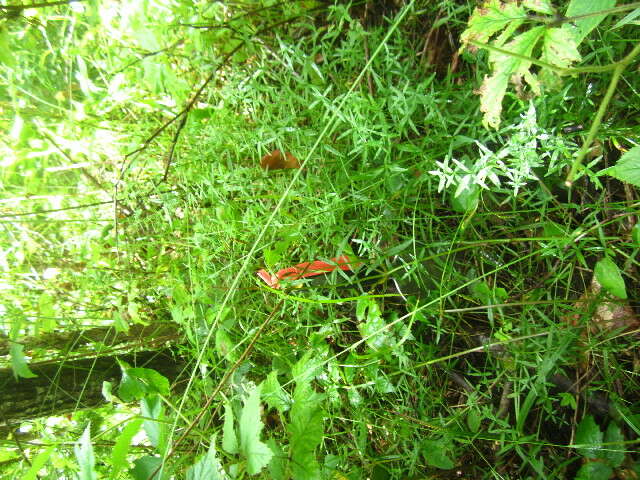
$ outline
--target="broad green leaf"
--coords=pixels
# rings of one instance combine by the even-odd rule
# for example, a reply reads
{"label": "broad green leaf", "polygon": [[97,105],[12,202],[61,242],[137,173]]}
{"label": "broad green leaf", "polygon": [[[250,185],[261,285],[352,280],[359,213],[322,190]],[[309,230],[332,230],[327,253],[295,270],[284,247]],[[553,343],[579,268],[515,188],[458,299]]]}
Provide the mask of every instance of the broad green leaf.
{"label": "broad green leaf", "polygon": [[426,463],[437,468],[444,469],[451,469],[455,467],[454,462],[449,457],[447,451],[449,447],[449,443],[442,440],[438,441],[434,440],[426,440],[421,443],[422,448],[421,451]]}
{"label": "broad green leaf", "polygon": [[13,67],[15,64],[15,60],[10,43],[10,37],[6,29],[6,21],[4,25],[0,25],[0,63],[2,63],[9,67]]}
{"label": "broad green leaf", "polygon": [[271,371],[263,383],[262,390],[262,397],[269,407],[277,409],[281,413],[287,411],[291,402],[290,396],[281,386],[278,380],[278,371]]}
{"label": "broad green leaf", "polygon": [[[572,0],[569,5],[565,14],[566,17],[571,17],[585,15],[609,9],[615,6],[616,0]],[[595,16],[589,16],[584,18],[580,18],[564,25],[563,28],[574,30],[577,43],[580,44],[587,35],[602,22],[606,15],[599,15]]]}
{"label": "broad green leaf", "polygon": [[285,453],[274,439],[270,439],[266,442],[273,453],[273,456],[268,466],[269,473],[272,480],[287,480],[287,471],[286,473],[288,459]]}
{"label": "broad green leaf", "polygon": [[627,297],[625,283],[620,270],[616,264],[608,257],[605,257],[597,263],[594,269],[594,275],[597,282],[608,292],[622,299],[626,299]]}
{"label": "broad green leaf", "polygon": [[38,472],[43,468],[56,447],[56,445],[52,445],[46,449],[42,451],[31,461],[31,465],[29,469],[21,478],[21,480],[37,480],[38,476]]}
{"label": "broad green leaf", "polygon": [[187,471],[186,480],[223,480],[228,478],[222,466],[216,456],[215,441],[215,436],[212,436],[211,443],[208,452],[204,455],[192,466]]}
{"label": "broad green leaf", "polygon": [[122,378],[118,391],[119,398],[125,402],[129,402],[139,400],[148,395],[159,394],[164,396],[168,396],[170,392],[169,383],[168,379],[153,369],[141,368],[131,368],[125,362],[121,362]]}
{"label": "broad green leaf", "polygon": [[158,449],[161,454],[167,446],[165,441],[167,436],[167,426],[164,422],[164,411],[162,402],[159,396],[155,395],[141,399],[141,415],[154,420],[144,420],[143,425],[145,431],[152,445]]}
{"label": "broad green leaf", "polygon": [[290,411],[290,421],[287,428],[289,433],[290,443],[291,468],[294,480],[314,480],[320,478],[320,467],[316,457],[315,450],[322,440],[323,436],[323,413],[321,407],[323,396],[312,390],[309,381],[297,383],[293,396],[293,404]]}
{"label": "broad green leaf", "polygon": [[599,175],[606,174],[624,182],[629,183],[637,187],[640,187],[640,147],[634,147],[628,151],[625,152],[615,165],[599,172]]}
{"label": "broad green leaf", "polygon": [[479,431],[481,423],[483,417],[478,409],[474,408],[470,408],[467,414],[467,425],[472,433],[476,433]]}
{"label": "broad green leaf", "polygon": [[526,0],[523,2],[523,6],[528,9],[536,12],[542,14],[550,15],[554,15],[554,9],[549,0]]}
{"label": "broad green leaf", "polygon": [[591,415],[586,415],[579,424],[576,431],[574,444],[580,445],[577,449],[578,453],[587,458],[596,458],[600,456],[600,451],[602,448],[603,435],[599,427]]}
{"label": "broad green leaf", "polygon": [[[135,480],[157,480],[161,477],[158,476],[162,462],[162,458],[155,456],[145,456],[138,459],[134,460],[134,468],[129,471],[131,477]],[[168,476],[164,470],[161,479],[165,480]]]}
{"label": "broad green leaf", "polygon": [[126,425],[116,439],[111,455],[111,478],[117,478],[120,471],[128,466],[127,456],[132,438],[138,433],[143,422],[143,419],[134,419]]}
{"label": "broad green leaf", "polygon": [[574,478],[574,480],[609,480],[613,473],[613,469],[609,466],[601,462],[594,461],[583,464]]}
{"label": "broad green leaf", "polygon": [[55,317],[54,298],[45,292],[38,297],[38,312],[39,316],[38,321],[38,329],[43,332],[50,332],[55,329],[56,323],[53,317]]}
{"label": "broad green leaf", "polygon": [[267,445],[260,441],[260,433],[264,425],[261,419],[260,412],[260,393],[261,387],[259,386],[251,391],[245,401],[240,417],[239,425],[240,451],[247,461],[247,472],[251,475],[259,473],[269,462],[273,454]]}
{"label": "broad green leaf", "polygon": [[457,189],[455,193],[450,199],[452,208],[457,212],[462,213],[470,212],[476,209],[478,205],[480,197],[480,187],[476,184],[471,184],[461,189]]}
{"label": "broad green leaf", "polygon": [[303,356],[292,368],[291,373],[294,381],[299,383],[309,381],[315,377],[318,367],[318,363],[312,358],[313,352],[309,351],[303,355]]}
{"label": "broad green leaf", "polygon": [[236,345],[232,340],[224,328],[219,328],[216,330],[215,341],[215,349],[217,354],[221,357],[225,359],[230,362],[236,362],[238,355]]}
{"label": "broad green leaf", "polygon": [[625,456],[624,437],[620,428],[616,423],[610,422],[604,435],[604,448],[602,453],[602,457],[610,462],[610,465],[614,467],[618,467],[623,463]]}
{"label": "broad green leaf", "polygon": [[90,436],[90,424],[85,429],[79,441],[74,446],[74,452],[80,468],[78,475],[78,480],[96,480],[97,476],[94,469],[95,465],[95,459]]}
{"label": "broad green leaf", "polygon": [[29,368],[26,360],[24,354],[24,346],[18,343],[12,342],[11,341],[9,351],[11,359],[11,364],[12,370],[16,379],[20,377],[23,378],[33,378],[37,376]]}
{"label": "broad green leaf", "polygon": [[238,442],[234,426],[234,416],[232,407],[229,403],[225,403],[224,409],[225,407],[222,443],[222,447],[227,453],[236,454],[239,452]]}

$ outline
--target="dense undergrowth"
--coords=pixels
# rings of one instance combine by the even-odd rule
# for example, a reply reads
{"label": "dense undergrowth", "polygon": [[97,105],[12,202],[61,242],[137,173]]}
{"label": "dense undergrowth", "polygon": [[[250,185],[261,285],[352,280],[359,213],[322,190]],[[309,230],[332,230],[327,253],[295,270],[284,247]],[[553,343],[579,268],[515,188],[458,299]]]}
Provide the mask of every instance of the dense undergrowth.
{"label": "dense undergrowth", "polygon": [[[589,155],[570,189],[564,182],[608,86],[609,73],[587,72],[555,79],[536,97],[523,83],[507,90],[497,128],[485,129],[477,92],[492,66],[486,50],[457,52],[475,5],[464,2],[389,2],[251,2],[247,3],[145,2],[132,11],[101,9],[98,3],[56,11],[68,24],[48,55],[79,56],[48,85],[39,85],[25,46],[3,70],[2,121],[10,132],[3,148],[13,157],[2,173],[5,225],[5,332],[14,346],[9,356],[16,374],[28,382],[29,362],[55,357],[49,348],[29,348],[25,339],[54,331],[104,326],[121,333],[139,324],[171,324],[177,333],[169,342],[176,358],[184,359],[182,374],[168,380],[144,366],[122,364],[123,377],[105,384],[106,407],[75,411],[56,420],[36,419],[15,424],[4,440],[3,469],[8,478],[111,478],[332,478],[636,478],[640,473],[637,445],[640,428],[638,336],[638,196],[632,182],[597,174],[638,145],[638,65],[619,82]],[[624,57],[638,41],[637,26],[623,11],[607,16],[579,47],[585,64],[604,67]],[[354,268],[268,287],[256,274],[262,268],[272,273],[302,262],[343,256],[351,258]],[[18,21],[4,9],[5,46],[58,21],[43,9]],[[264,171],[260,160],[275,149],[295,155],[302,168]],[[24,88],[42,100],[47,90],[61,92],[52,111],[22,98]],[[114,354],[107,339],[90,344],[98,355]],[[140,352],[151,339],[140,337],[128,349]],[[189,111],[159,131],[185,107]]]}

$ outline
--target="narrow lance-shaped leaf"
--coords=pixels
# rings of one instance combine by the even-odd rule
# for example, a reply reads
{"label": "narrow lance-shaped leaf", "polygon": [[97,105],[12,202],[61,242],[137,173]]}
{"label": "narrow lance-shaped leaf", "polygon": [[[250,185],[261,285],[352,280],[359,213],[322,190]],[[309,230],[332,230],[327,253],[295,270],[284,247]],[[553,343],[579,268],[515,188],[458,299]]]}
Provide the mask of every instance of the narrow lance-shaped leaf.
{"label": "narrow lance-shaped leaf", "polygon": [[96,473],[94,469],[95,465],[95,459],[90,436],[90,424],[85,429],[81,437],[74,447],[74,452],[80,468],[78,475],[79,480],[96,480],[97,478]]}

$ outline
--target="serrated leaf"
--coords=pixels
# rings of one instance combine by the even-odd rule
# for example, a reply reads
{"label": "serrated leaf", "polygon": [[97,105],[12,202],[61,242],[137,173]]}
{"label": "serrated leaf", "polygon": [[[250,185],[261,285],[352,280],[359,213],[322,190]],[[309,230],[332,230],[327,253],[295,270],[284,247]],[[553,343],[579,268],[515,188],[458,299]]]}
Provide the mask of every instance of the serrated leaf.
{"label": "serrated leaf", "polygon": [[323,436],[323,413],[321,407],[323,396],[313,391],[309,381],[297,382],[293,397],[293,402],[290,412],[290,421],[287,428],[290,436],[290,450],[292,475],[295,480],[315,480],[320,478],[320,467],[315,454],[315,450],[322,440]]}
{"label": "serrated leaf", "polygon": [[596,280],[606,291],[619,298],[623,299],[627,298],[625,283],[620,270],[616,264],[608,257],[605,257],[597,263],[594,269],[594,275]]}
{"label": "serrated leaf", "polygon": [[[134,480],[158,480],[162,459],[156,456],[145,456],[138,459],[134,460],[134,468],[129,471],[130,474]],[[166,472],[163,472],[162,477],[163,480],[167,478]]]}
{"label": "serrated leaf", "polygon": [[[481,110],[484,114],[483,125],[495,128],[499,126],[503,100],[509,80],[523,78],[535,87],[535,80],[528,71],[531,65],[531,61],[497,52],[491,50],[489,58],[494,73],[485,79],[480,89],[481,101]],[[533,28],[517,36],[502,48],[508,51],[526,57],[531,57],[534,47],[543,36],[546,28],[541,26]]]}
{"label": "serrated leaf", "polygon": [[603,463],[599,462],[590,462],[583,464],[574,478],[574,480],[609,480],[613,473],[613,469],[609,466]]}
{"label": "serrated leaf", "polygon": [[577,48],[577,43],[572,33],[566,29],[560,28],[549,28],[545,30],[542,51],[541,60],[556,66],[564,68],[568,67],[572,64],[581,60],[581,56]]}
{"label": "serrated leaf", "polygon": [[430,440],[426,440],[421,443],[423,457],[426,463],[437,468],[444,469],[451,469],[455,467],[454,462],[449,458],[447,450],[448,450],[448,443],[442,441]]}
{"label": "serrated leaf", "polygon": [[15,378],[33,378],[37,376],[29,369],[24,353],[24,346],[15,342],[11,342],[9,350],[11,361],[11,365],[13,373]]}
{"label": "serrated leaf", "polygon": [[236,454],[239,452],[238,442],[234,426],[234,416],[232,407],[229,403],[225,403],[225,409],[223,429],[222,447],[227,453]]}
{"label": "serrated leaf", "polygon": [[629,183],[637,187],[640,187],[640,147],[634,147],[622,155],[622,156],[614,166],[603,170],[598,175],[606,174],[624,182]]}
{"label": "serrated leaf", "polygon": [[74,452],[80,468],[78,475],[79,480],[96,480],[97,476],[94,468],[95,466],[95,459],[90,436],[90,424],[85,429],[80,439],[74,446]]}
{"label": "serrated leaf", "polygon": [[470,18],[467,27],[461,36],[462,45],[468,44],[470,40],[486,43],[497,32],[506,33],[509,35],[522,24],[525,17],[525,12],[523,8],[518,6],[516,2],[511,2],[504,4],[498,0],[492,0],[481,7],[477,7]]}
{"label": "serrated leaf", "polygon": [[192,466],[187,471],[187,480],[223,480],[228,478],[226,473],[216,456],[215,441],[215,436],[212,436],[211,443],[208,452],[204,455]]}
{"label": "serrated leaf", "polygon": [[610,462],[610,465],[615,468],[620,466],[623,462],[625,457],[624,446],[624,437],[620,428],[616,423],[610,422],[604,435],[604,449],[602,453],[602,457]]}
{"label": "serrated leaf", "polygon": [[251,475],[259,473],[269,462],[273,454],[267,445],[260,440],[260,433],[264,425],[261,419],[260,410],[260,393],[261,387],[259,386],[251,391],[245,401],[240,417],[239,425],[240,451],[247,461],[247,472]]}
{"label": "serrated leaf", "polygon": [[603,435],[599,427],[591,415],[587,415],[582,420],[577,427],[575,437],[575,444],[580,445],[577,450],[581,455],[587,458],[597,458],[602,448]]}
{"label": "serrated leaf", "polygon": [[277,409],[281,413],[286,412],[289,408],[289,404],[291,403],[291,399],[289,395],[281,386],[278,380],[278,371],[271,371],[263,383],[262,392],[262,397],[269,407]]}
{"label": "serrated leaf", "polygon": [[113,447],[111,457],[111,465],[112,467],[111,478],[117,478],[120,471],[128,466],[127,456],[132,438],[138,433],[143,422],[143,419],[134,419],[127,424],[117,438]]}
{"label": "serrated leaf", "polygon": [[[616,0],[572,0],[569,5],[565,14],[566,17],[570,17],[586,15],[597,12],[607,10],[615,6]],[[565,24],[563,28],[575,30],[576,41],[579,45],[587,35],[603,21],[606,15],[598,15],[596,16],[588,16],[583,18],[579,18],[573,21],[569,24]]]}
{"label": "serrated leaf", "polygon": [[522,5],[526,8],[534,11],[541,14],[552,15],[554,14],[554,10],[549,0],[525,0]]}
{"label": "serrated leaf", "polygon": [[143,416],[153,420],[144,420],[143,425],[145,431],[152,445],[158,449],[158,451],[162,453],[167,446],[165,441],[167,436],[167,425],[161,420],[164,420],[164,409],[161,399],[157,396],[151,396],[141,400],[141,412]]}
{"label": "serrated leaf", "polygon": [[266,442],[273,453],[273,456],[268,466],[269,473],[272,480],[287,480],[287,462],[288,458],[280,446],[274,439],[270,439]]}

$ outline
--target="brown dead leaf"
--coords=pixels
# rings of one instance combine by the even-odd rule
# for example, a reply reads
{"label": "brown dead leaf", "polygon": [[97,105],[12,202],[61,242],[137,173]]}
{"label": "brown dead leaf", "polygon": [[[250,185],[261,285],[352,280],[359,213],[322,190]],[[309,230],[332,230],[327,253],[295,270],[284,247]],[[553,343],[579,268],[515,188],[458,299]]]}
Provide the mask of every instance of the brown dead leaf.
{"label": "brown dead leaf", "polygon": [[578,326],[583,313],[586,312],[593,312],[588,324],[588,328],[590,333],[607,330],[617,330],[628,331],[640,328],[640,321],[627,301],[616,298],[609,294],[602,293],[602,287],[597,281],[594,276],[589,287],[576,303],[575,308],[579,313],[571,315],[568,321],[571,325]]}
{"label": "brown dead leaf", "polygon": [[282,153],[280,150],[276,149],[270,153],[263,156],[261,160],[261,167],[266,170],[290,169],[295,168],[301,168],[297,158],[289,152]]}

